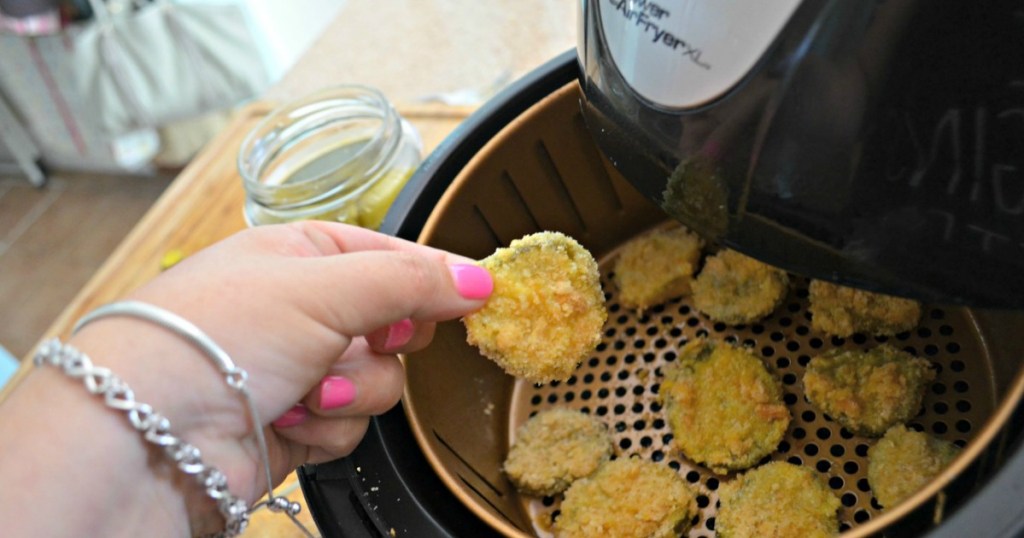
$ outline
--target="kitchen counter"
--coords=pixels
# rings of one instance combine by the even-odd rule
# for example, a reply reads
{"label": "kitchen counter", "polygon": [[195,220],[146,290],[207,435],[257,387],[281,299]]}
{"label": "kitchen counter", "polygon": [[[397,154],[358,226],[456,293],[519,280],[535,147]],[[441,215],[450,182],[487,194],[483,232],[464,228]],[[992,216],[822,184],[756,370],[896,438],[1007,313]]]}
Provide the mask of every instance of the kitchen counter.
{"label": "kitchen counter", "polygon": [[357,82],[376,87],[396,103],[414,103],[445,97],[467,105],[475,105],[501,87],[576,45],[576,1],[556,0],[508,0],[481,2],[473,0],[346,0],[338,15],[284,78],[268,91],[267,97],[276,100],[289,99],[315,88],[343,82]]}

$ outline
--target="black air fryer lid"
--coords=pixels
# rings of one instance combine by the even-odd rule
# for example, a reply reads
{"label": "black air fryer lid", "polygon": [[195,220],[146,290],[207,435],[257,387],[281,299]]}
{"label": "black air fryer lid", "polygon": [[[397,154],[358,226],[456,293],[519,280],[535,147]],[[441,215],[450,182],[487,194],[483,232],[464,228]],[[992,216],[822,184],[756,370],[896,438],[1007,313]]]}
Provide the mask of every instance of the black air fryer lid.
{"label": "black air fryer lid", "polygon": [[998,0],[958,3],[893,0],[864,2],[774,1],[779,31],[764,40],[759,58],[723,91],[704,99],[665,103],[667,93],[642,77],[676,68],[674,63],[645,68],[653,54],[686,53],[685,76],[668,80],[682,88],[733,67],[735,53],[726,46],[748,29],[721,3],[665,1],[657,4],[605,1],[584,2],[585,33],[579,51],[584,68],[585,117],[602,150],[633,184],[672,215],[706,237],[797,273],[932,302],[1002,307],[1024,307],[1024,145],[1024,14],[1018,2]]}

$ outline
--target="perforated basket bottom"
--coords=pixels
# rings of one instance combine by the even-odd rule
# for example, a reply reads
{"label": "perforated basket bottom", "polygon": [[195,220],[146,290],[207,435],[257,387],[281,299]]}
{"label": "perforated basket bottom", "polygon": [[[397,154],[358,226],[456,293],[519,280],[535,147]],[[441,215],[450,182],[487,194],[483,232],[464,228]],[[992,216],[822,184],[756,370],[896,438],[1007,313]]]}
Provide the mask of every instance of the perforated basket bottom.
{"label": "perforated basket bottom", "polygon": [[[874,439],[854,435],[809,404],[803,396],[802,376],[810,358],[831,348],[867,349],[885,341],[936,364],[938,375],[925,397],[921,411],[908,426],[964,446],[981,427],[995,406],[991,364],[969,310],[925,307],[923,320],[915,330],[889,338],[858,335],[845,339],[828,337],[811,329],[806,279],[791,277],[790,297],[770,316],[757,324],[734,326],[713,322],[690,306],[687,299],[677,299],[649,310],[642,317],[619,304],[611,272],[613,252],[600,263],[609,314],[603,339],[595,352],[568,380],[539,386],[521,382],[516,384],[510,418],[510,437],[517,426],[541,409],[562,406],[581,410],[602,419],[613,433],[619,457],[636,455],[671,466],[697,490],[700,512],[687,537],[713,537],[718,503],[717,487],[735,475],[717,475],[685,458],[671,445],[672,435],[656,396],[662,379],[662,367],[676,359],[676,350],[692,338],[703,336],[740,344],[754,350],[783,384],[785,400],[793,419],[783,441],[767,459],[788,461],[815,469],[842,502],[839,518],[843,532],[882,513],[867,480],[867,452]],[[523,497],[538,536],[548,536],[561,501],[560,497],[539,499]]]}

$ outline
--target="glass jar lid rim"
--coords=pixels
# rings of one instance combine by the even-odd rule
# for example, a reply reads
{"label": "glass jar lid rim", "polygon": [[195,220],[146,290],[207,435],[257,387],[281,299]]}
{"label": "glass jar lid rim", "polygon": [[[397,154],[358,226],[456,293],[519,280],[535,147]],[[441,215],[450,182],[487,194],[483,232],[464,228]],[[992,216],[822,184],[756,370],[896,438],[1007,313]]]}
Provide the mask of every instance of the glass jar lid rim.
{"label": "glass jar lid rim", "polygon": [[[274,108],[254,125],[241,143],[237,158],[237,168],[244,184],[256,186],[261,185],[258,177],[266,165],[274,159],[273,154],[257,153],[262,143],[273,140],[273,136],[281,135],[277,127],[283,123],[295,123],[316,114],[329,112],[333,109],[341,109],[345,106],[361,103],[371,108],[379,109],[382,113],[380,117],[382,129],[373,139],[380,137],[390,127],[399,129],[400,119],[391,104],[379,90],[370,86],[358,84],[346,84],[321,89],[299,98],[284,103]],[[301,110],[303,114],[295,114]]]}

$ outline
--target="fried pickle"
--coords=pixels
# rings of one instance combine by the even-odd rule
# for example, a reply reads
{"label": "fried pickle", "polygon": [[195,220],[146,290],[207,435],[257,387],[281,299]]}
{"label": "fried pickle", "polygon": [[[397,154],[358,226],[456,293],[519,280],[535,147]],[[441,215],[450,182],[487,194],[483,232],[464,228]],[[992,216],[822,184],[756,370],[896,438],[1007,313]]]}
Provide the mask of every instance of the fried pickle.
{"label": "fried pickle", "polygon": [[597,264],[591,254],[575,240],[559,232],[540,232],[513,241],[509,247],[500,249],[480,262],[492,275],[494,282],[493,293],[481,309],[463,318],[469,342],[511,375],[537,383],[567,379],[577,366],[600,342],[604,323],[607,317]]}
{"label": "fried pickle", "polygon": [[517,429],[515,440],[504,463],[503,469],[506,475],[519,491],[528,495],[549,496],[562,492],[575,480],[590,475],[603,463],[611,458],[613,451],[613,440],[605,424],[588,414],[565,408],[553,408],[537,413]]}
{"label": "fried pickle", "polygon": [[555,536],[559,538],[675,538],[685,533],[698,510],[694,494],[687,483],[672,469],[664,465],[637,458],[620,458],[604,464],[592,476],[575,481],[565,493],[560,515],[554,523]]}
{"label": "fried pickle", "polygon": [[784,271],[729,249],[725,249],[706,259],[703,267],[692,285],[694,307],[713,320],[731,324],[739,324],[755,322],[771,314],[781,303],[788,292],[789,278]]}
{"label": "fried pickle", "polygon": [[892,426],[913,418],[920,408],[927,387],[936,375],[928,361],[884,343],[868,351],[834,349],[812,359],[808,365],[803,378],[805,393],[810,403],[853,432],[868,436],[879,436]]}
{"label": "fried pickle", "polygon": [[820,280],[812,280],[809,287],[809,309],[812,315],[811,324],[814,329],[833,336],[846,337],[859,332],[868,335],[892,335],[913,329],[919,322],[921,317],[921,305],[917,301],[880,294],[843,286]]}
{"label": "fried pickle", "polygon": [[719,493],[721,503],[716,520],[717,535],[721,538],[814,538],[838,535],[839,527],[837,512],[840,507],[840,500],[818,476],[813,470],[786,462],[771,462],[752,470],[721,486]]}
{"label": "fried pickle", "polygon": [[789,411],[783,402],[783,391],[780,382],[772,376],[762,361],[749,350],[729,344],[700,339],[689,342],[680,350],[677,362],[666,367],[659,393],[673,436],[673,444],[690,459],[720,473],[748,468],[776,449],[783,437],[791,419]]}
{"label": "fried pickle", "polygon": [[647,308],[690,293],[694,274],[699,264],[703,243],[700,238],[683,227],[649,232],[632,240],[623,246],[615,262],[613,279],[619,290],[619,300],[624,306],[642,311]]}
{"label": "fried pickle", "polygon": [[868,481],[879,504],[884,507],[893,507],[923,487],[942,471],[959,453],[959,449],[956,445],[910,429],[902,424],[889,429],[881,439],[868,450]]}

